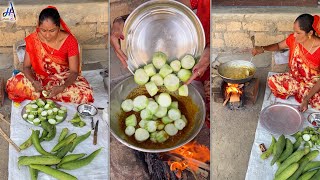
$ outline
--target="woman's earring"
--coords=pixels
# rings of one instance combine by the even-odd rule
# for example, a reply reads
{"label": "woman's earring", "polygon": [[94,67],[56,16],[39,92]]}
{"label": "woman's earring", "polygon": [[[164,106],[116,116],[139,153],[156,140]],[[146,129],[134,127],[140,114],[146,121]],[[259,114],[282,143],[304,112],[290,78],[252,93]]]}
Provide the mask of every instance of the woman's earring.
{"label": "woman's earring", "polygon": [[308,36],[309,39],[311,39],[311,36]]}

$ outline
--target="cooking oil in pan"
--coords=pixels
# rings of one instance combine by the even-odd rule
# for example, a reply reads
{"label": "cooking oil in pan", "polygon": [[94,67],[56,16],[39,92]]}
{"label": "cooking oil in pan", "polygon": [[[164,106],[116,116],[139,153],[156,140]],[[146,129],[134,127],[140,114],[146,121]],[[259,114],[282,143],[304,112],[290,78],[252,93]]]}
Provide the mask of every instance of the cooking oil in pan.
{"label": "cooking oil in pan", "polygon": [[[126,136],[127,140],[131,143],[139,147],[149,149],[157,149],[161,148],[162,149],[172,147],[184,140],[193,128],[197,119],[195,119],[196,115],[199,110],[197,105],[193,103],[192,99],[189,97],[183,97],[173,93],[168,92],[164,87],[160,87],[157,95],[163,92],[166,92],[170,94],[172,98],[172,101],[178,101],[178,105],[182,115],[184,115],[188,121],[187,126],[183,129],[178,131],[178,133],[174,136],[170,136],[168,140],[162,143],[154,143],[149,139],[143,142],[139,142],[135,140],[134,135],[130,137]],[[126,112],[122,111],[118,116],[120,128],[124,132],[126,127],[125,122],[125,118],[133,114],[137,117],[137,122],[139,123],[141,119],[140,112],[133,112],[135,111]],[[133,99],[140,95],[144,95],[149,98],[151,97],[146,90],[145,86],[140,86],[131,91],[131,93],[125,99]],[[138,124],[135,128],[138,128]]]}

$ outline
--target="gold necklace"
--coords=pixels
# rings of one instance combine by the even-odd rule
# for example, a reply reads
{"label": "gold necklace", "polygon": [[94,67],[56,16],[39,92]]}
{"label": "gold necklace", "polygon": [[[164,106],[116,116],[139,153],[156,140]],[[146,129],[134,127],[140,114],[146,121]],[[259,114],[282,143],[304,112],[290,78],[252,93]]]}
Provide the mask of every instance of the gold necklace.
{"label": "gold necklace", "polygon": [[312,54],[310,53],[313,47],[315,40],[314,38],[313,41],[313,42],[309,50],[308,49],[306,54],[303,49],[307,49],[305,48],[302,49],[304,55],[307,55],[309,52],[310,56]]}

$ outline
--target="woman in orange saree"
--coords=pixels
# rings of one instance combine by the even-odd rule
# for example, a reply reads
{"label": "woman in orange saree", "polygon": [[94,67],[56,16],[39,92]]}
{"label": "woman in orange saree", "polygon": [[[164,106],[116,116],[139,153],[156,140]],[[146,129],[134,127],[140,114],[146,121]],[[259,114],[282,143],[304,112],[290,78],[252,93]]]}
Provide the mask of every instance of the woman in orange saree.
{"label": "woman in orange saree", "polygon": [[276,51],[288,48],[290,49],[289,64],[290,71],[286,73],[276,74],[268,78],[268,84],[273,94],[277,97],[284,99],[288,98],[290,96],[294,96],[297,101],[301,103],[300,108],[301,111],[305,111],[308,107],[308,103],[314,108],[319,110],[320,108],[320,67],[320,39],[316,34],[320,35],[319,16],[313,16],[309,14],[302,14],[294,21],[294,34],[289,35],[287,39],[278,43],[266,46],[255,47],[252,52],[253,55],[259,54],[265,51]]}
{"label": "woman in orange saree", "polygon": [[[61,18],[56,8],[50,6],[41,11],[38,24],[37,30],[25,38],[26,44],[26,51],[24,60],[23,71],[12,77],[7,81],[6,90],[10,99],[16,102],[20,102],[27,99],[32,100],[43,97],[58,101],[77,103],[89,103],[94,101],[92,89],[86,79],[80,75],[79,56],[79,50],[77,40],[72,34],[67,26]],[[62,26],[63,30],[59,27]]]}

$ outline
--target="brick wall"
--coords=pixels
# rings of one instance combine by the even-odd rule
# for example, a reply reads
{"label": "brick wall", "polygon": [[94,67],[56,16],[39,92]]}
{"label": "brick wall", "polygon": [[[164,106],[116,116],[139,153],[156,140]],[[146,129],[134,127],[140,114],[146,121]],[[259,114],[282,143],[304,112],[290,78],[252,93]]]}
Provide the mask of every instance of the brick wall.
{"label": "brick wall", "polygon": [[[66,3],[52,4],[58,8],[60,15],[65,21],[84,49],[93,49],[106,48],[108,43],[107,37],[108,33],[108,2],[84,2],[82,3],[78,3],[68,4]],[[18,41],[23,39],[32,32],[34,31],[37,24],[39,14],[43,8],[44,8],[48,5],[25,5],[19,4],[15,6],[15,10],[17,18],[16,22],[0,21],[0,51],[6,49],[12,49],[12,45]],[[0,5],[1,14],[7,7],[7,5]]]}
{"label": "brick wall", "polygon": [[284,39],[292,32],[294,20],[302,13],[306,13],[315,14],[319,12],[317,8],[278,7],[276,8],[266,8],[262,7],[248,8],[218,7],[212,9],[212,14],[211,18],[212,26],[212,44],[213,52],[246,52],[253,47],[252,46],[251,36],[255,36],[255,45],[266,45],[278,42]]}
{"label": "brick wall", "polygon": [[318,4],[318,0],[282,0],[280,1],[272,0],[231,0],[212,0],[212,5],[215,6],[311,6],[316,7]]}
{"label": "brick wall", "polygon": [[124,15],[126,15],[130,13],[140,5],[145,2],[150,1],[148,0],[129,0],[131,1],[125,0],[110,0],[110,21],[113,22],[113,20],[117,17]]}

